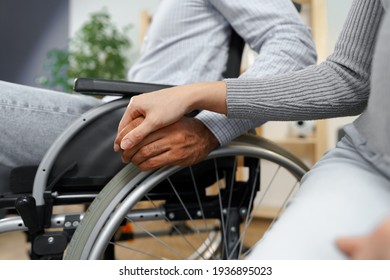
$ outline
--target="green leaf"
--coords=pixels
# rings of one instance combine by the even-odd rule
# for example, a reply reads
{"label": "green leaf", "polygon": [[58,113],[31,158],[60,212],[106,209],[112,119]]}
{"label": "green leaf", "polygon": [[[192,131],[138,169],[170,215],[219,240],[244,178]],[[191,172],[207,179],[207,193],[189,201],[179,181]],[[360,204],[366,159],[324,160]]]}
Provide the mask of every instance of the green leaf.
{"label": "green leaf", "polygon": [[90,19],[77,31],[74,37],[69,41],[69,50],[52,50],[47,53],[47,61],[43,67],[50,74],[38,78],[36,82],[50,88],[68,92],[72,92],[73,84],[73,80],[78,77],[98,78],[107,79],[125,79],[127,70],[129,67],[129,62],[127,55],[131,47],[131,43],[126,33],[131,26],[126,27],[121,31],[112,23],[111,18],[106,9],[103,10],[90,15]]}

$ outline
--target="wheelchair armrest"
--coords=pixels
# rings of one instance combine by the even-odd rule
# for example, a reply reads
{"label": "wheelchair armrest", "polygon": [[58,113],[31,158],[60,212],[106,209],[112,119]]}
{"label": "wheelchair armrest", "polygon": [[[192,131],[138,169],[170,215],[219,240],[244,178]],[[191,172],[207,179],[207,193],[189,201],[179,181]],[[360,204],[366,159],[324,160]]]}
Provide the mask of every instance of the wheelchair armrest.
{"label": "wheelchair armrest", "polygon": [[112,80],[97,79],[89,78],[76,78],[74,84],[74,91],[81,93],[93,95],[110,95],[130,97],[138,94],[160,90],[166,88],[172,87],[174,85],[167,85],[146,83],[132,82],[128,81]]}

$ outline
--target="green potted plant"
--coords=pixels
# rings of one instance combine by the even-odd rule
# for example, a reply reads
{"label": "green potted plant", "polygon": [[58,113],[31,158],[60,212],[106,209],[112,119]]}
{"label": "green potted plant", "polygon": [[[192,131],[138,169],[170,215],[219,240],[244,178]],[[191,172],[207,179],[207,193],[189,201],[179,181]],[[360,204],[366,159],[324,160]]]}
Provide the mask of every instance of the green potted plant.
{"label": "green potted plant", "polygon": [[86,22],[70,41],[68,50],[60,50],[56,49],[48,52],[48,61],[44,66],[49,75],[38,78],[38,83],[47,87],[68,92],[72,92],[74,78],[83,77],[109,79],[124,79],[129,65],[127,50],[132,46],[126,34],[128,27],[121,31],[112,23],[109,15],[106,9],[92,14],[88,22]]}

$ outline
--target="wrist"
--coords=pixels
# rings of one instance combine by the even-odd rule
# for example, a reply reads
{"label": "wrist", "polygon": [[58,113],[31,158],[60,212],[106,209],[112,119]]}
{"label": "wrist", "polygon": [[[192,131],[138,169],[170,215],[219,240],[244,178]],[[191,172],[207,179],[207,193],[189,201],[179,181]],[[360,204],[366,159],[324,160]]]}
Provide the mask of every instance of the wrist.
{"label": "wrist", "polygon": [[217,82],[208,82],[192,85],[192,89],[188,91],[188,102],[189,111],[198,110],[207,110],[223,114],[227,114],[226,97],[226,85],[224,81]]}
{"label": "wrist", "polygon": [[220,146],[220,144],[217,138],[202,121],[196,118],[193,118],[193,123],[192,127],[194,131],[197,135],[201,135],[201,141],[204,142],[205,148],[207,150],[207,154]]}

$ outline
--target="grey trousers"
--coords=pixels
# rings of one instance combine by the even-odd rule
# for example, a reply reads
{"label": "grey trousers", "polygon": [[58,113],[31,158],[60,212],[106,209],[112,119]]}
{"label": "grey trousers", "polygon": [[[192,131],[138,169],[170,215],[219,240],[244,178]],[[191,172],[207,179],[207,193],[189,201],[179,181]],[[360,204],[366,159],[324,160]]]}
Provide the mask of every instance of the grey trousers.
{"label": "grey trousers", "polygon": [[75,94],[69,94],[38,88],[31,87],[0,81],[0,178],[0,193],[7,192],[9,183],[8,178],[10,170],[18,166],[29,165],[38,165],[47,150],[59,134],[76,118],[88,110],[101,104],[100,100],[92,97]]}

